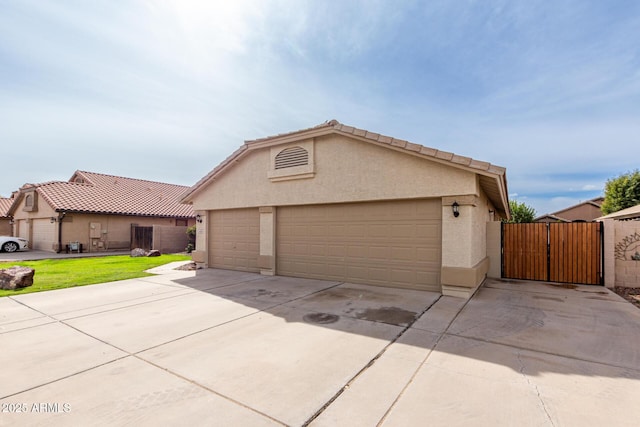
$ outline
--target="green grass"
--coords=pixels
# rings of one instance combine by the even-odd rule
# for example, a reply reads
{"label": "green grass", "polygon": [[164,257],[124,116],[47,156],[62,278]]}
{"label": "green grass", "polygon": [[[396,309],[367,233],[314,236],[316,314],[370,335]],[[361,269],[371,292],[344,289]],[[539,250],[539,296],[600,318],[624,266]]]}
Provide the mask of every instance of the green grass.
{"label": "green grass", "polygon": [[172,255],[167,254],[156,257],[131,257],[127,255],[119,256],[93,257],[65,259],[52,259],[35,261],[13,262],[0,262],[0,269],[7,268],[17,265],[35,268],[34,282],[31,286],[14,291],[6,290],[0,290],[0,297],[14,295],[80,286],[141,277],[150,276],[145,270],[175,261],[191,260],[191,256],[178,254]]}

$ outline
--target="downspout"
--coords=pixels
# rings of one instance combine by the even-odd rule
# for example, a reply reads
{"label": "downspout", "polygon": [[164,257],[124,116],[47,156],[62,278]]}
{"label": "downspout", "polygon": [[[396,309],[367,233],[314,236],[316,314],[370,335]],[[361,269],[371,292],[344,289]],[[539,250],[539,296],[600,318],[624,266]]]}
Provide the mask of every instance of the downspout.
{"label": "downspout", "polygon": [[61,252],[62,242],[62,226],[63,218],[65,217],[66,213],[64,210],[58,217],[58,247],[56,253],[60,253]]}

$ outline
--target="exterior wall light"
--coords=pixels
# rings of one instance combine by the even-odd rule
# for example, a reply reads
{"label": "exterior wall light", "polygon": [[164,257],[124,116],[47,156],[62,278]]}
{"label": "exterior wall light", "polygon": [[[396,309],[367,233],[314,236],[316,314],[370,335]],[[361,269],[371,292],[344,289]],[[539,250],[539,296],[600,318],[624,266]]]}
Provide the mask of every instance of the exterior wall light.
{"label": "exterior wall light", "polygon": [[196,220],[198,223],[202,223],[203,221],[202,216],[199,214],[196,215]]}
{"label": "exterior wall light", "polygon": [[56,217],[52,217],[51,216],[50,221],[52,224],[56,222],[57,222],[57,218]]}
{"label": "exterior wall light", "polygon": [[458,217],[460,214],[459,209],[459,205],[456,200],[452,205],[452,209],[454,217]]}

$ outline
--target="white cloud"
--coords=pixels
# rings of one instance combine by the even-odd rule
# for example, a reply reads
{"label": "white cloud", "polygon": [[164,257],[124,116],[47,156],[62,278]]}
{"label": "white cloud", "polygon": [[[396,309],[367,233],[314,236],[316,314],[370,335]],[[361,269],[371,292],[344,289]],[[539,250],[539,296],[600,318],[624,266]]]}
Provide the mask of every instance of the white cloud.
{"label": "white cloud", "polygon": [[585,185],[580,189],[583,191],[588,191],[603,190],[603,187],[601,186],[589,184]]}

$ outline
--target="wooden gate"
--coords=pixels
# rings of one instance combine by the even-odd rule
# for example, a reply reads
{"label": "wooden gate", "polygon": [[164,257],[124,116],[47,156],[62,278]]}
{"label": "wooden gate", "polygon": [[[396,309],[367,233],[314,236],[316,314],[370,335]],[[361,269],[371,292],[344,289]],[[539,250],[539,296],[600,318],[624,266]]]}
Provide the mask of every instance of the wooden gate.
{"label": "wooden gate", "polygon": [[153,226],[138,226],[132,223],[131,228],[131,248],[129,249],[140,248],[148,251],[153,248]]}
{"label": "wooden gate", "polygon": [[502,278],[509,278],[567,283],[603,285],[603,224],[599,222],[577,223],[540,223],[502,224]]}

